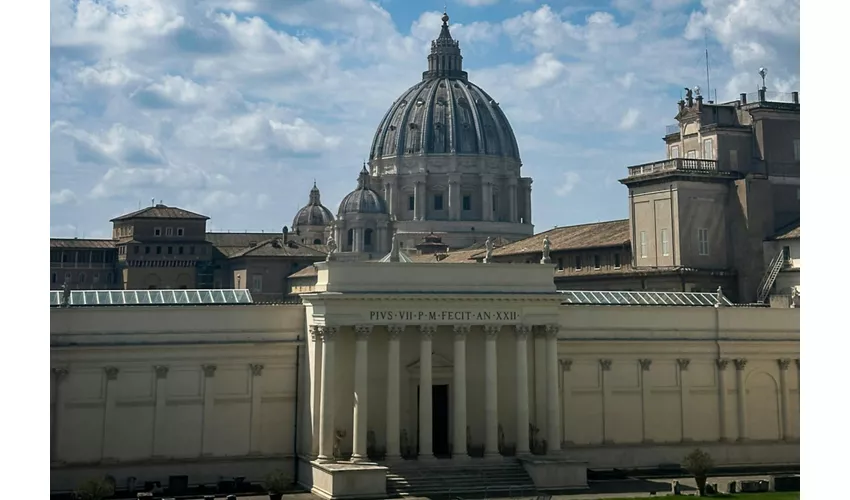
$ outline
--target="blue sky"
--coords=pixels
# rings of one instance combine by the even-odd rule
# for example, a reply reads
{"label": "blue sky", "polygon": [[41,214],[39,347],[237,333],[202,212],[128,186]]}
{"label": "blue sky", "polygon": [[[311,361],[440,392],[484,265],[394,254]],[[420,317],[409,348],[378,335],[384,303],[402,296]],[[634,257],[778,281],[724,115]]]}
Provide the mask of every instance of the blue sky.
{"label": "blue sky", "polygon": [[[209,215],[212,230],[280,230],[306,202],[314,178],[318,182],[325,205],[335,212],[339,200],[353,188],[374,132],[385,111],[402,92],[421,78],[429,43],[439,32],[443,0],[51,0],[51,236],[109,237],[111,218],[158,200]],[[757,88],[759,67],[768,67],[768,89],[784,92],[800,88],[799,0],[615,0],[611,1],[447,0],[452,34],[460,41],[469,78],[499,101],[517,135],[525,175],[533,177],[533,214],[536,232],[563,225],[627,217],[627,190],[616,181],[625,175],[625,166],[663,158],[662,132],[673,120],[682,87],[706,86],[704,46],[709,45],[712,87],[722,102]]]}

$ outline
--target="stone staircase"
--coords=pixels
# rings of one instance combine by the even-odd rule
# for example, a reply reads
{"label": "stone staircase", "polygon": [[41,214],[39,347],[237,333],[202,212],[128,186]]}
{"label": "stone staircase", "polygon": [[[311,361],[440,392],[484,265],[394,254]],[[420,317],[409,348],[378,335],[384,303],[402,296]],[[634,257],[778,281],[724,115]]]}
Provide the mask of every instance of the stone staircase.
{"label": "stone staircase", "polygon": [[455,498],[506,496],[514,497],[535,495],[536,491],[533,481],[519,461],[510,457],[493,462],[473,458],[467,464],[446,460],[438,460],[429,464],[413,460],[389,464],[381,464],[388,467],[387,476],[387,492],[389,497],[421,496]]}

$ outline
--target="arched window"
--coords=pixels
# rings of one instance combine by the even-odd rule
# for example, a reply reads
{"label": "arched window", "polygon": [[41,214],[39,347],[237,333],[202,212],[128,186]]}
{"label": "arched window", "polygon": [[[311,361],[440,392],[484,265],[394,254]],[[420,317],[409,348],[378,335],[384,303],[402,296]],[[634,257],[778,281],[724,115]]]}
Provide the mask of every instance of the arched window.
{"label": "arched window", "polygon": [[371,229],[366,229],[364,235],[364,246],[371,246],[372,244],[372,236],[373,230]]}
{"label": "arched window", "polygon": [[313,244],[319,245],[322,244],[322,240],[317,238],[313,240]]}

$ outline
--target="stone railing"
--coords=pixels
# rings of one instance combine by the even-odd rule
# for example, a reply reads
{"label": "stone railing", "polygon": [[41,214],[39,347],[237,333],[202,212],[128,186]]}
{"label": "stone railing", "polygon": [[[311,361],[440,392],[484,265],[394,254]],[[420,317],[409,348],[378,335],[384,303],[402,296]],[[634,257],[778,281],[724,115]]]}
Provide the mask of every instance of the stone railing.
{"label": "stone railing", "polygon": [[667,136],[675,134],[679,134],[681,130],[680,126],[677,122],[676,124],[667,125],[665,128],[665,136]]}
{"label": "stone railing", "polygon": [[685,158],[674,158],[635,166],[628,167],[628,176],[633,177],[666,172],[677,172],[675,171],[706,173],[719,173],[718,162],[714,160],[708,160]]}

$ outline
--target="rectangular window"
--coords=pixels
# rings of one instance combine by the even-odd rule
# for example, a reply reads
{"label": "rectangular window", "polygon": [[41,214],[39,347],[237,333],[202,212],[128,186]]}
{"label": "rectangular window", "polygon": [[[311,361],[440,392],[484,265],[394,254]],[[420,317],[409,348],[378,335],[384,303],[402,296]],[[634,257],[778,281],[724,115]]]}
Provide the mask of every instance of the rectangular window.
{"label": "rectangular window", "polygon": [[184,236],[184,228],[177,228],[177,236],[180,237]]}
{"label": "rectangular window", "polygon": [[143,253],[147,254],[150,254],[150,246],[145,246],[145,252]]}
{"label": "rectangular window", "polygon": [[795,139],[793,142],[794,150],[794,157],[795,161],[800,161],[800,143],[799,139]]}
{"label": "rectangular window", "polygon": [[256,292],[261,292],[262,290],[262,275],[258,274],[253,274],[255,275],[252,275],[251,291]]}
{"label": "rectangular window", "polygon": [[619,269],[621,266],[620,255],[619,253],[615,253],[614,256],[614,266],[612,266],[616,269]]}
{"label": "rectangular window", "polygon": [[696,150],[691,150],[687,152],[686,157],[686,158],[691,159],[696,159],[697,155],[697,154]]}
{"label": "rectangular window", "polygon": [[181,256],[184,252],[184,247],[180,246],[178,248],[178,254],[181,254]]}
{"label": "rectangular window", "polygon": [[162,253],[162,248],[161,246],[157,246],[156,249],[156,254],[158,255]]}
{"label": "rectangular window", "polygon": [[86,277],[85,273],[80,273],[79,276],[79,282],[81,283],[85,283]]}
{"label": "rectangular window", "polygon": [[663,228],[661,231],[661,247],[663,256],[669,256],[669,243],[667,229]]}
{"label": "rectangular window", "polygon": [[173,248],[172,246],[168,246],[167,249],[167,254],[171,255],[173,252]]}
{"label": "rectangular window", "polygon": [[415,209],[415,197],[413,196],[409,196],[408,199],[408,210],[412,211],[413,210]]}
{"label": "rectangular window", "polygon": [[563,262],[563,258],[558,258],[558,270],[562,270],[564,269]]}
{"label": "rectangular window", "polygon": [[467,211],[471,210],[471,196],[469,195],[464,195],[462,201],[462,210]]}
{"label": "rectangular window", "polygon": [[162,232],[162,229],[158,227],[156,228],[154,228],[154,236],[158,237],[161,236]]}
{"label": "rectangular window", "polygon": [[166,236],[172,236],[173,234],[173,228],[171,227],[167,227],[166,230]]}
{"label": "rectangular window", "polygon": [[594,269],[598,269],[597,270],[601,268],[601,260],[599,255],[597,254],[596,253],[593,257]]}
{"label": "rectangular window", "polygon": [[784,246],[782,249],[783,256],[783,260],[786,261],[790,261],[791,257],[790,246]]}
{"label": "rectangular window", "polygon": [[713,139],[703,139],[703,159],[708,160],[713,160],[714,156]]}
{"label": "rectangular window", "polygon": [[443,196],[439,194],[434,196],[434,210],[443,210]]}
{"label": "rectangular window", "polygon": [[100,278],[99,273],[95,272],[94,274],[93,272],[93,283],[98,283]]}
{"label": "rectangular window", "polygon": [[700,256],[709,256],[708,228],[698,228],[697,232],[698,246],[698,251]]}
{"label": "rectangular window", "polygon": [[639,245],[640,245],[639,254],[641,258],[647,258],[647,246],[646,231],[641,231],[639,235],[640,236]]}
{"label": "rectangular window", "polygon": [[582,265],[581,256],[576,256],[575,259],[575,270],[580,270],[582,269]]}
{"label": "rectangular window", "polygon": [[729,153],[729,166],[730,170],[737,170],[738,168],[738,151],[736,150],[730,150]]}
{"label": "rectangular window", "polygon": [[680,152],[679,145],[674,145],[672,146],[671,147],[671,153],[670,157],[673,158],[679,158],[680,156]]}
{"label": "rectangular window", "polygon": [[51,273],[51,283],[53,284],[57,283],[57,274],[55,273]]}

